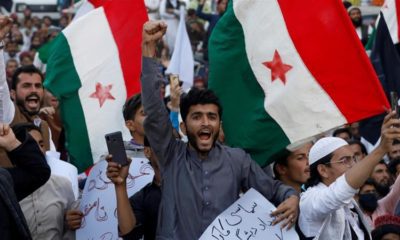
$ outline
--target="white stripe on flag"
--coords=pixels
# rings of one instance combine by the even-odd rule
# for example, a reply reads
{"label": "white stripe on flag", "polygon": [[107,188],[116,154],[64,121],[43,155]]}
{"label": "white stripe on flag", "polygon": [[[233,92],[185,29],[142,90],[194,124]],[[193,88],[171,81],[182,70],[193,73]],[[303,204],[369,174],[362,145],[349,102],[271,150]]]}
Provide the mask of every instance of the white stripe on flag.
{"label": "white stripe on flag", "polygon": [[[243,29],[245,40],[247,56],[252,69],[265,94],[264,106],[267,112],[281,127],[291,142],[295,142],[301,140],[302,136],[312,136],[317,132],[321,133],[335,127],[346,123],[346,119],[331,99],[318,83],[307,68],[298,53],[293,43],[286,26],[278,1],[258,1],[234,0],[234,11],[237,18],[241,24]],[[276,50],[278,51],[284,63],[293,66],[286,74],[286,85],[279,79],[271,80],[271,71],[263,63],[268,61],[272,61]]]}
{"label": "white stripe on flag", "polygon": [[396,6],[395,0],[386,0],[385,4],[382,8],[381,10],[383,14],[391,36],[393,43],[395,44],[399,43],[399,34],[398,17],[396,12],[396,7],[400,7],[400,6]]}
{"label": "white stripe on flag", "polygon": [[[124,104],[127,96],[125,84],[119,58],[118,49],[113,37],[112,33],[103,8],[100,7],[87,14],[85,17],[79,19],[63,32],[68,41],[76,70],[81,80],[82,86],[79,90],[79,95],[84,113],[94,162],[99,161],[99,156],[107,152],[106,144],[104,138],[104,134],[116,131],[122,131],[125,139],[130,139],[130,135],[125,125],[122,113],[122,107]],[[89,97],[96,91],[96,83],[100,83],[104,86],[112,85],[111,94],[116,100],[107,99],[101,108],[98,99]]]}

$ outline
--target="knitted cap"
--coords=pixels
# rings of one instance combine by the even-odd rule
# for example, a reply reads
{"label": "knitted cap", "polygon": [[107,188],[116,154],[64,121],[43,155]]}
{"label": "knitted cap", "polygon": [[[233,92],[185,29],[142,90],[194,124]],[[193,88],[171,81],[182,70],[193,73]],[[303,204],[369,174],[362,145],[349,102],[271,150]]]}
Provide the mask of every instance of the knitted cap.
{"label": "knitted cap", "polygon": [[314,144],[310,150],[309,155],[309,164],[310,166],[329,154],[333,152],[339,148],[348,144],[344,139],[336,137],[327,137],[319,139],[315,144]]}
{"label": "knitted cap", "polygon": [[391,215],[384,215],[379,217],[374,221],[375,227],[374,232],[373,230],[371,234],[374,240],[375,239],[380,240],[383,236],[390,233],[397,234],[400,236],[400,217]]}

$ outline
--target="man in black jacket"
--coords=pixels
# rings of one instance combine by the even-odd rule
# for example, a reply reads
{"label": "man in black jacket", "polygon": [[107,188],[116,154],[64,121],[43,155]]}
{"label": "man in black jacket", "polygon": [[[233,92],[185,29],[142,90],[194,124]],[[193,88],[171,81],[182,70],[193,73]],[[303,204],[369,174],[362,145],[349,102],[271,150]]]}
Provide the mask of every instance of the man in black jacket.
{"label": "man in black jacket", "polygon": [[10,127],[6,124],[0,123],[0,147],[6,150],[9,158],[16,167],[10,168],[0,168],[0,238],[5,240],[12,239],[31,239],[30,233],[25,219],[18,202],[33,192],[45,183],[50,178],[50,169],[43,154],[40,150],[37,144],[29,134],[25,132],[16,137]]}

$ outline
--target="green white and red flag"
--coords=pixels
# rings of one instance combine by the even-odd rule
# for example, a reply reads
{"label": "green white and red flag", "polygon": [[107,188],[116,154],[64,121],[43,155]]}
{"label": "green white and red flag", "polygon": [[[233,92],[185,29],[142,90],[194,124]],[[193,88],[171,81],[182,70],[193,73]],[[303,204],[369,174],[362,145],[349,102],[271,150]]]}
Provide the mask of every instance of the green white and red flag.
{"label": "green white and red flag", "polygon": [[290,144],[296,143],[339,126],[382,113],[389,105],[378,79],[348,17],[341,1],[333,0],[313,0],[306,3],[302,0],[273,0],[263,1],[234,0],[229,2],[228,9],[213,31],[209,45],[210,67],[210,86],[218,95],[224,108],[223,125],[228,145],[242,147],[261,165],[269,164],[272,156]]}
{"label": "green white and red flag", "polygon": [[141,51],[141,37],[142,27],[147,18],[147,14],[143,1],[121,0],[113,1],[109,0],[99,1],[89,1],[95,8],[72,23],[56,37],[53,47],[57,51],[52,51],[48,59],[45,85],[60,101],[61,112],[66,134],[67,146],[71,161],[81,172],[98,161],[100,156],[107,152],[106,144],[104,138],[104,134],[116,131],[122,131],[126,139],[131,138],[126,128],[122,113],[122,108],[127,98],[140,91]]}

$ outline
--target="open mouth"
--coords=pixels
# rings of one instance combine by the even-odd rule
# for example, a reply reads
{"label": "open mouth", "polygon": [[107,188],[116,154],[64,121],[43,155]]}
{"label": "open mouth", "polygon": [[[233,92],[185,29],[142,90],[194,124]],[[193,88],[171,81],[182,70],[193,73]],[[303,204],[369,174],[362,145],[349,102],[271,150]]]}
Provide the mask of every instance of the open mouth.
{"label": "open mouth", "polygon": [[211,137],[211,131],[207,129],[204,129],[200,131],[198,135],[200,139],[200,140],[205,141],[209,140]]}
{"label": "open mouth", "polygon": [[27,106],[30,108],[37,108],[39,104],[39,98],[36,96],[31,96],[25,99],[27,100],[25,101]]}

